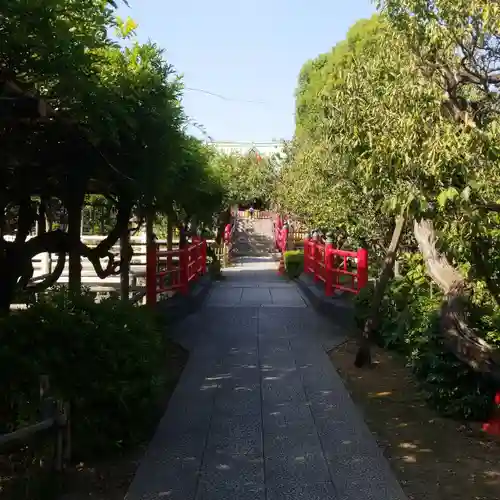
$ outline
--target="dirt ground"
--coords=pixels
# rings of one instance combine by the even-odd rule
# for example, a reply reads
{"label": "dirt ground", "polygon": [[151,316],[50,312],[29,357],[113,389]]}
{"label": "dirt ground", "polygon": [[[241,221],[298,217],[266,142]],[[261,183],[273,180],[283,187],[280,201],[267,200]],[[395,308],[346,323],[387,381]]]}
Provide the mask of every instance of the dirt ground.
{"label": "dirt ground", "polygon": [[351,341],[330,352],[331,360],[344,381],[354,400],[362,412],[370,429],[375,435],[391,464],[409,500],[492,500],[500,498],[500,441],[483,434],[478,424],[471,425],[439,417],[425,402],[402,359],[394,353],[375,348],[374,352],[377,362],[373,368],[362,370],[356,369],[353,365],[356,348],[355,341]]}

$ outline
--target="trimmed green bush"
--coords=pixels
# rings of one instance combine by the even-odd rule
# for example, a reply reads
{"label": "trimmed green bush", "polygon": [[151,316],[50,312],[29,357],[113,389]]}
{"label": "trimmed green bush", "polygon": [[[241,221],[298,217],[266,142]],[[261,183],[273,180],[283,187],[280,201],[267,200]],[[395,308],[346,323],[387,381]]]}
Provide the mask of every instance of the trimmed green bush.
{"label": "trimmed green bush", "polygon": [[0,320],[0,379],[3,385],[0,395],[1,433],[38,420],[38,381],[41,374],[49,375],[52,388],[57,391],[56,396],[71,403],[74,455],[79,458],[116,451],[143,441],[158,415],[159,402],[169,375],[166,366],[168,352],[180,348],[164,340],[164,330],[156,316],[146,308],[136,307],[112,298],[95,303],[93,294],[86,292],[77,297],[70,296],[66,289],[58,289],[27,309]]}
{"label": "trimmed green bush", "polygon": [[284,263],[285,271],[287,275],[290,279],[294,279],[299,277],[303,271],[304,267],[304,254],[302,250],[291,250],[284,253]]}

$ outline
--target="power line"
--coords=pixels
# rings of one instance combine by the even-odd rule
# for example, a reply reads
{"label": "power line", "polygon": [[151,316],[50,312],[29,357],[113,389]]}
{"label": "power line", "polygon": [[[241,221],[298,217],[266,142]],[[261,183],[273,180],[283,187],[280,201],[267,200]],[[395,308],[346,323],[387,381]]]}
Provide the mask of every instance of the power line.
{"label": "power line", "polygon": [[240,102],[244,103],[253,104],[267,105],[270,104],[263,101],[253,100],[247,100],[232,98],[227,97],[220,94],[209,91],[202,89],[190,87],[184,87],[184,90],[193,91],[203,93],[226,101],[233,102]]}

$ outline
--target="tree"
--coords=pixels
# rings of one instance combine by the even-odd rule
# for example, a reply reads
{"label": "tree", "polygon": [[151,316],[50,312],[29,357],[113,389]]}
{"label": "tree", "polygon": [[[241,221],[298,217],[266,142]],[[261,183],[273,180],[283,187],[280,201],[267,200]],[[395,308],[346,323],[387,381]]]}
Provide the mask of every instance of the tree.
{"label": "tree", "polygon": [[[498,179],[497,122],[493,119],[497,96],[489,101],[493,107],[486,111],[488,99],[477,89],[456,90],[456,105],[467,97],[473,104],[465,111],[450,105],[450,93],[443,95],[445,70],[437,73],[431,65],[423,63],[421,52],[425,46],[420,35],[422,10],[417,11],[425,2],[394,2],[390,14],[359,23],[349,33],[346,40],[316,63],[308,63],[301,75],[297,100],[297,129],[291,154],[281,177],[281,201],[309,220],[326,225],[338,233],[343,225],[348,234],[365,230],[365,240],[370,246],[377,232],[386,246],[392,240],[387,252],[372,306],[372,314],[364,329],[365,340],[362,344],[357,363],[369,361],[368,341],[376,328],[378,305],[390,276],[399,241],[403,238],[406,245],[415,246],[416,241],[401,229],[406,219],[414,219],[418,228],[422,221],[432,220],[433,224],[427,224],[427,239],[436,251],[434,227],[444,232],[439,241],[447,243],[448,255],[463,265],[470,265],[477,279],[489,281],[471,255],[493,237],[492,225],[477,238],[479,214],[496,207],[499,183],[486,182],[488,178]],[[480,362],[483,343],[476,334],[468,349],[476,349],[469,363],[476,366]],[[448,38],[443,44],[442,52],[460,65],[460,57]],[[482,130],[470,120],[474,106],[481,110]],[[435,25],[436,32],[446,31],[441,26],[450,26],[451,18],[446,18]],[[415,37],[409,36],[405,23],[415,23]],[[423,232],[415,231],[415,238],[422,249]],[[448,337],[454,326],[443,326],[443,333]],[[448,283],[452,284],[458,275],[448,272]],[[434,270],[443,255],[442,250],[434,260]],[[483,363],[483,369],[491,369],[491,358]],[[453,350],[465,361],[466,356],[461,355],[456,344]],[[415,7],[409,14],[406,9],[410,3]],[[449,251],[455,244],[461,250]]]}
{"label": "tree", "polygon": [[245,155],[235,154],[225,154],[213,151],[211,161],[212,167],[219,177],[226,188],[225,204],[229,207],[232,204],[249,204],[255,202],[258,198],[265,204],[269,203],[271,198],[276,177],[276,165],[272,158],[262,158],[252,151]]}
{"label": "tree", "polygon": [[[405,33],[410,48],[420,63],[422,73],[435,80],[443,92],[441,106],[443,115],[454,129],[461,142],[468,145],[463,157],[455,166],[436,197],[437,210],[432,218],[426,217],[415,221],[415,235],[426,262],[428,273],[444,293],[446,298],[441,313],[441,327],[448,347],[463,361],[476,369],[490,374],[500,381],[496,348],[484,340],[470,325],[468,319],[476,280],[483,281],[498,306],[500,298],[498,240],[500,185],[500,167],[498,150],[499,130],[499,101],[500,80],[498,73],[500,30],[499,20],[500,8],[498,4],[484,0],[450,2],[439,0],[430,5],[421,1],[391,1],[384,2],[384,9],[394,26]],[[466,274],[456,265],[467,262],[470,271]],[[444,244],[438,245],[438,239],[445,239]]]}
{"label": "tree", "polygon": [[[80,289],[80,257],[85,256],[90,260],[101,278],[118,273],[123,262],[115,262],[111,248],[127,230],[133,211],[142,220],[146,212],[167,211],[176,204],[184,209],[194,205],[189,191],[196,185],[205,185],[213,177],[199,147],[185,133],[186,118],[180,104],[181,84],[172,67],[164,61],[162,51],[152,43],[140,44],[134,38],[135,23],[114,18],[113,7],[101,0],[88,0],[76,3],[70,0],[55,0],[42,9],[37,1],[25,4],[8,0],[2,15],[1,35],[8,42],[2,46],[0,147],[2,156],[0,202],[4,216],[1,227],[4,236],[7,222],[16,229],[15,241],[0,240],[0,309],[5,313],[18,290],[39,291],[55,283],[61,274],[67,254],[69,254],[70,286],[75,293]],[[80,241],[81,214],[87,195],[103,195],[116,209],[115,225],[97,248],[89,248]],[[32,285],[33,268],[30,260],[36,255],[46,251],[60,255],[53,273],[40,283]],[[54,205],[60,206],[59,214],[67,219],[67,230],[48,230],[27,241],[27,237],[36,219],[42,220],[52,212]],[[126,47],[110,40],[107,32],[114,27],[119,37],[129,39]],[[108,264],[103,268],[100,261],[108,258]]]}

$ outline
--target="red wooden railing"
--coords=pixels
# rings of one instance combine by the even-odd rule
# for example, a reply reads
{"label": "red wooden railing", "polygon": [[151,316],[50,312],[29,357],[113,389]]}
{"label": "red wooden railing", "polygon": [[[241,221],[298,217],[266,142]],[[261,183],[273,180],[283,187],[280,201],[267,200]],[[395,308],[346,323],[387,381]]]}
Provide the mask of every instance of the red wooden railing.
{"label": "red wooden railing", "polygon": [[249,210],[238,210],[237,214],[239,219],[248,219],[250,218],[257,219],[272,218],[273,214],[274,213],[270,211],[258,210],[254,210],[253,215],[252,217]]}
{"label": "red wooden railing", "polygon": [[288,236],[289,230],[288,225],[279,215],[274,223],[274,234],[275,246],[279,251],[283,253],[287,250]]}
{"label": "red wooden railing", "polygon": [[149,305],[156,304],[157,300],[157,295],[161,293],[178,291],[183,294],[189,293],[189,284],[197,279],[206,272],[206,265],[207,245],[206,240],[194,237],[185,247],[171,250],[160,250],[160,245],[156,243],[150,244],[147,249],[146,270],[146,303]]}
{"label": "red wooden railing", "polygon": [[233,223],[229,223],[225,226],[224,233],[224,242],[228,245],[231,243],[232,239],[235,229],[235,224]]}
{"label": "red wooden railing", "polygon": [[332,243],[322,243],[307,237],[304,241],[304,272],[312,274],[315,281],[322,281],[325,285],[325,295],[332,296],[335,289],[357,294],[363,288],[368,284],[368,253],[366,249],[359,249],[356,251],[347,251],[334,248]]}

